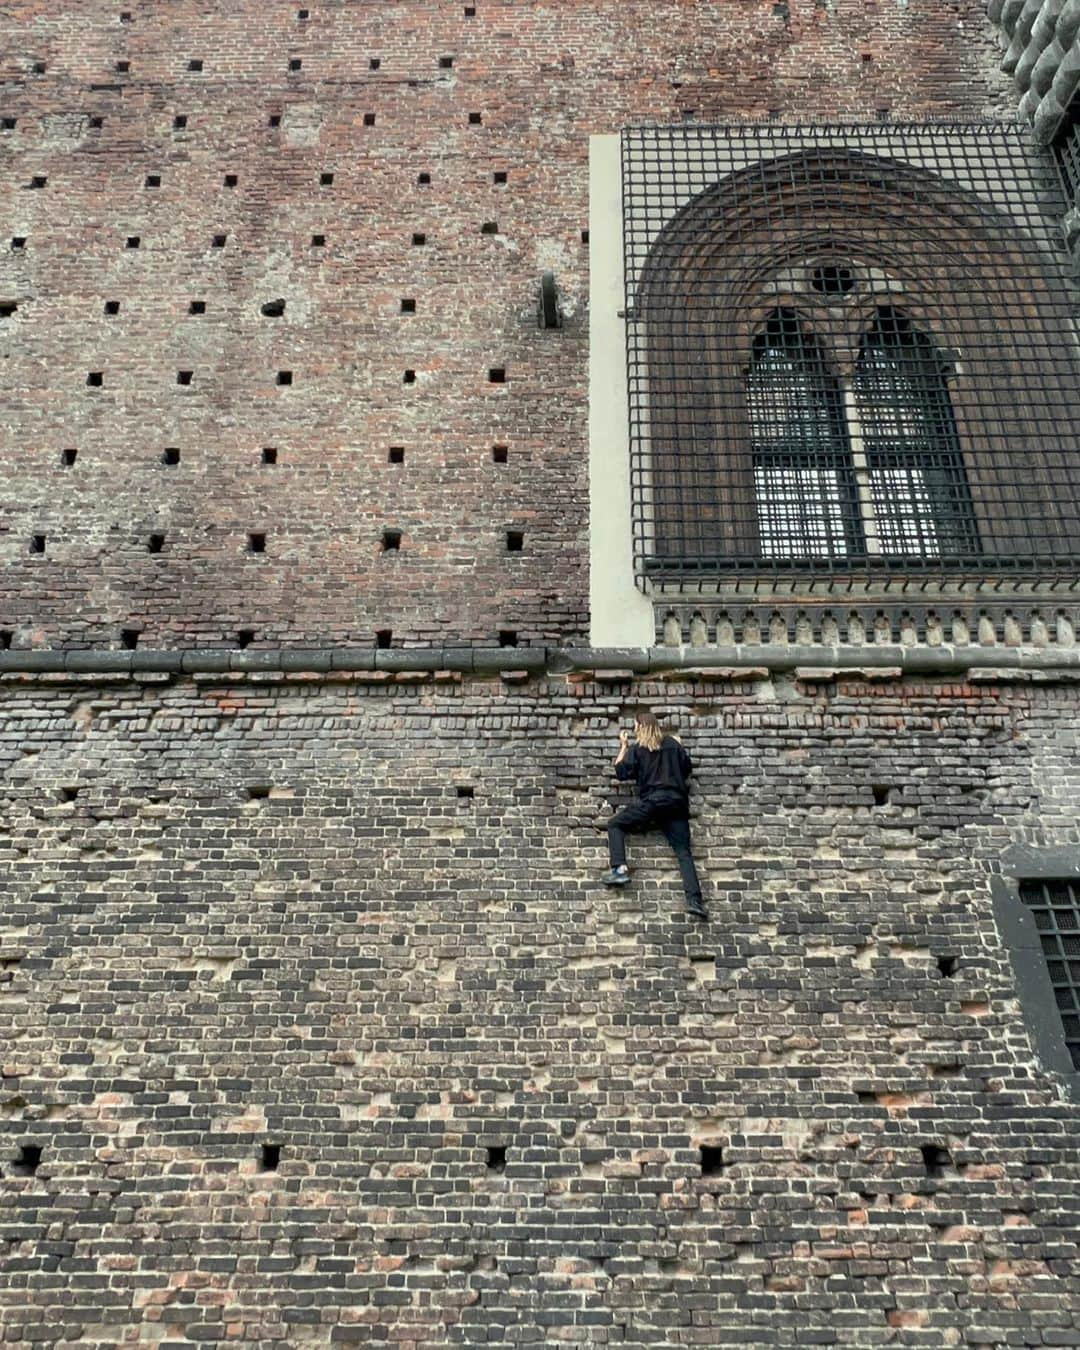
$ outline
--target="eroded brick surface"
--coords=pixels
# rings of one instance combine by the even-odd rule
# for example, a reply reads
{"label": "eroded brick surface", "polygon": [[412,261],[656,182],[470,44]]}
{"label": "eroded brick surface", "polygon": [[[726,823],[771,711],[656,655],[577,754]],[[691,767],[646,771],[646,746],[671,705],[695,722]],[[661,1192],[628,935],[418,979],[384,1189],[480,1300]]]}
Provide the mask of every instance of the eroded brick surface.
{"label": "eroded brick surface", "polygon": [[[579,679],[439,681],[179,683],[143,687],[7,680],[2,687],[4,780],[1,971],[5,1333],[10,1344],[303,1344],[1068,1345],[1077,1340],[1076,1110],[1035,1060],[989,902],[989,879],[1009,843],[1077,844],[1077,695],[1071,688],[769,679],[628,685],[616,692]],[[714,922],[703,930],[682,918],[677,873],[661,842],[633,846],[634,887],[613,895],[596,884],[616,729],[643,700],[674,721],[698,762],[694,826]]]}

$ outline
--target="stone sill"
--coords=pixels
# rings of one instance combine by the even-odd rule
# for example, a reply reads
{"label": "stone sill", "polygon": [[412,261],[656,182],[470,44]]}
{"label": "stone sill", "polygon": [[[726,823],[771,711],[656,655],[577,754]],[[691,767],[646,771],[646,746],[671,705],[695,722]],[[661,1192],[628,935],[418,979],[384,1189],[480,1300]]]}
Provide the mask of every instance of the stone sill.
{"label": "stone sill", "polygon": [[761,681],[775,674],[789,674],[803,681],[821,681],[840,676],[884,681],[909,676],[963,676],[980,682],[1080,680],[1080,647],[1029,646],[897,645],[835,646],[767,643],[728,646],[621,649],[536,647],[504,649],[422,648],[387,651],[368,648],[323,647],[233,651],[211,650],[0,650],[0,678],[85,679],[105,678],[155,683],[178,675],[207,680],[352,679],[370,683],[452,682],[467,674],[497,676],[506,684],[517,684],[539,675],[566,675],[616,688],[641,677],[700,682]]}

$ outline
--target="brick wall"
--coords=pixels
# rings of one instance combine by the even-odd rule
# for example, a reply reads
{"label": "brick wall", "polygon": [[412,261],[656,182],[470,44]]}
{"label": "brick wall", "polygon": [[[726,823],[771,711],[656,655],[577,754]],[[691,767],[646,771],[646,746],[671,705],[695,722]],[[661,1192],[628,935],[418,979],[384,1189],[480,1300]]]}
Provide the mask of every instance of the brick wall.
{"label": "brick wall", "polygon": [[[1075,1211],[1076,1113],[1035,1059],[990,907],[990,881],[1008,844],[1080,844],[1076,688],[921,681],[809,683],[746,673],[725,683],[641,682],[614,690],[574,677],[506,681],[374,675],[361,680],[135,683],[4,681],[0,997],[5,1344],[304,1344],[1069,1345],[1080,1339]],[[616,728],[645,700],[679,726],[697,761],[694,828],[714,922],[694,927],[683,918],[676,870],[662,843],[634,846],[635,885],[615,895],[596,885]]]}
{"label": "brick wall", "polygon": [[[534,642],[580,638],[586,631],[586,261],[588,136],[634,121],[806,116],[977,116],[1010,102],[980,1],[719,3],[642,0],[374,4],[351,0],[236,0],[228,4],[27,0],[6,9],[0,157],[5,185],[0,254],[0,335],[4,410],[0,459],[1,630],[17,645],[119,645],[124,629],[144,647],[233,643],[242,629],[257,643],[332,642],[491,640],[502,629]],[[555,271],[567,318],[559,333],[536,329],[537,280]],[[385,529],[401,531],[399,551],[380,551]],[[523,533],[523,551],[507,553],[507,531]],[[265,534],[265,552],[249,552],[249,534]],[[267,318],[263,305],[284,299],[284,313]]]}

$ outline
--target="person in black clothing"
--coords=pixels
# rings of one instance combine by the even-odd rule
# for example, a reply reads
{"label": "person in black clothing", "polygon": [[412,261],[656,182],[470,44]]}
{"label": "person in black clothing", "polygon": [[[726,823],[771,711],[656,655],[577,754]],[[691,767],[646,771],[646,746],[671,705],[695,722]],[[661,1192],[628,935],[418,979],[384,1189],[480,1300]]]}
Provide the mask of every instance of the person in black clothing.
{"label": "person in black clothing", "polygon": [[675,854],[684,886],[688,912],[703,919],[708,918],[691,849],[687,784],[692,772],[691,758],[677,739],[665,734],[655,716],[643,712],[635,718],[636,744],[631,748],[626,730],[620,731],[620,751],[615,763],[616,777],[621,781],[636,780],[639,798],[613,816],[607,825],[612,869],[601,878],[605,885],[620,886],[628,884],[630,875],[626,862],[626,833],[660,828]]}

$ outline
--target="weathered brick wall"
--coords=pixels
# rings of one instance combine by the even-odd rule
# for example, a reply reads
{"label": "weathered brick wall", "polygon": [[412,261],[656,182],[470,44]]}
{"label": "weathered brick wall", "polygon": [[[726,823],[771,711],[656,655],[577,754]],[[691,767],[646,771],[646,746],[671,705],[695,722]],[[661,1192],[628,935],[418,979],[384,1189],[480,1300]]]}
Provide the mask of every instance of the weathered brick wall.
{"label": "weathered brick wall", "polygon": [[[5,7],[0,142],[4,192],[0,301],[18,308],[0,322],[3,392],[0,458],[0,628],[17,645],[116,645],[127,628],[147,647],[233,642],[244,629],[259,643],[334,641],[488,639],[507,629],[524,641],[563,641],[586,633],[586,262],[588,135],[651,119],[831,116],[976,116],[1011,104],[981,0],[762,0],[749,4],[679,0],[362,2],[358,0],[109,1],[24,0]],[[536,329],[537,280],[545,269],[556,272],[567,318],[560,333]],[[380,554],[383,529],[402,531],[401,551]],[[523,532],[523,551],[507,553],[507,530]],[[264,554],[247,552],[249,533],[266,534]],[[281,317],[263,317],[262,305],[284,298]]]}
{"label": "weathered brick wall", "polygon": [[[99,684],[6,679],[2,691],[3,817],[0,1017],[6,1030],[1,1099],[5,1344],[299,1344],[1064,1345],[1080,1343],[1076,1218],[1076,1111],[1035,1061],[990,907],[989,880],[1008,844],[1079,844],[1080,753],[1076,687],[839,680],[814,686],[781,675],[708,684],[436,679]],[[616,729],[643,700],[675,721],[698,762],[694,827],[714,922],[695,927],[682,918],[677,873],[662,843],[634,848],[635,886],[614,896],[595,883]],[[949,1150],[940,1177],[928,1177],[922,1148]],[[703,1176],[701,1144],[721,1148],[720,1171]],[[263,1144],[280,1147],[278,1167],[262,1167]]]}

